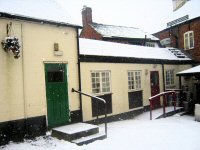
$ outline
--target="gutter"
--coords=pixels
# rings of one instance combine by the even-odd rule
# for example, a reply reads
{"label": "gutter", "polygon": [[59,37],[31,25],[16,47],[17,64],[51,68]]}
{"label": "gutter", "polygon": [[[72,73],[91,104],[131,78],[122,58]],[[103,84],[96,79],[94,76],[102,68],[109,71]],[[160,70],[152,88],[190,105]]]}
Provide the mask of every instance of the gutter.
{"label": "gutter", "polygon": [[67,23],[63,22],[58,22],[51,20],[46,20],[34,18],[29,17],[25,16],[18,15],[14,14],[4,13],[5,12],[0,12],[0,18],[5,18],[19,20],[34,22],[43,24],[47,24],[59,26],[70,27],[81,29],[82,27],[80,26]]}

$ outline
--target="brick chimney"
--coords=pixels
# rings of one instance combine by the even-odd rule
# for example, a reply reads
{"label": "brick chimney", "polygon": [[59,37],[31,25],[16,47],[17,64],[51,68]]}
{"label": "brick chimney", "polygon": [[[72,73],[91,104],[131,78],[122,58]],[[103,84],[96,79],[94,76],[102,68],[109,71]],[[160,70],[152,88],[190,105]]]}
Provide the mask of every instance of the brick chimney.
{"label": "brick chimney", "polygon": [[82,10],[82,21],[83,27],[88,25],[88,24],[92,23],[92,9],[90,7],[84,6]]}

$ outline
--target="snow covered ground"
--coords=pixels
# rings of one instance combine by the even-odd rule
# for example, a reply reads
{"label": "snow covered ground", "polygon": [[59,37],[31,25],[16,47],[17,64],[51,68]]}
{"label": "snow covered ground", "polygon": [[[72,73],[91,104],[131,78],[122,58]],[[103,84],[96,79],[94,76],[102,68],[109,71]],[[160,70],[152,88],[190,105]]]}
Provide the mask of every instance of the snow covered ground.
{"label": "snow covered ground", "polygon": [[[65,141],[52,138],[48,136],[44,137],[39,137],[35,140],[27,140],[22,143],[10,143],[10,144],[0,148],[2,150],[55,150],[123,150],[159,150],[200,150],[200,141],[199,143],[200,135],[200,122],[194,121],[194,117],[190,116],[181,116],[178,114],[174,115],[174,116],[162,119],[158,119],[150,121],[149,118],[149,111],[131,120],[120,121],[111,123],[108,124],[108,139],[96,141],[87,145],[79,146]],[[162,109],[152,112],[155,116],[162,112]]]}

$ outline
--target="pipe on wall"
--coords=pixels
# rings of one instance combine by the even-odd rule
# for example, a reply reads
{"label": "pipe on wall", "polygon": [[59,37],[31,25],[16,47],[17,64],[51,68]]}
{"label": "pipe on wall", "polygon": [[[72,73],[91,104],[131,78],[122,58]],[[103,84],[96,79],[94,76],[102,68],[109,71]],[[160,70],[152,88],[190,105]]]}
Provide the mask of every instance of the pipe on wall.
{"label": "pipe on wall", "polygon": [[164,64],[162,62],[162,70],[163,82],[163,91],[165,91],[165,75],[164,68]]}
{"label": "pipe on wall", "polygon": [[25,69],[24,71],[25,65],[24,56],[23,41],[23,37],[24,39],[23,34],[23,23],[21,23],[21,51],[22,65],[22,76],[23,88],[23,92],[24,106],[24,119],[25,131],[27,134],[27,121],[26,123],[27,119],[27,108],[26,105],[27,107],[25,92]]}
{"label": "pipe on wall", "polygon": [[[79,91],[82,91],[81,78],[81,73],[80,60],[80,56],[79,41],[79,32],[77,27],[76,31],[77,35],[76,34],[77,44],[77,52],[78,66],[78,73],[79,87]],[[83,123],[83,118],[82,103],[82,96],[83,95],[79,94],[80,106],[80,110],[81,114],[80,115],[81,118],[80,118]]]}

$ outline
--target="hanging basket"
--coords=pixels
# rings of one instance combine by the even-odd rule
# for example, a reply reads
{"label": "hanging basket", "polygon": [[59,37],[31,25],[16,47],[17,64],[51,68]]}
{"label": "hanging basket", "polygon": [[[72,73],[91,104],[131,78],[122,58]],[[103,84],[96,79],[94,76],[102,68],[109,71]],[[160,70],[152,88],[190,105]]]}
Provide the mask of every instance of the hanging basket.
{"label": "hanging basket", "polygon": [[5,38],[2,42],[2,48],[7,52],[12,51],[14,55],[14,59],[15,57],[16,59],[20,57],[19,52],[20,54],[20,45],[19,41],[17,37],[5,37]]}

